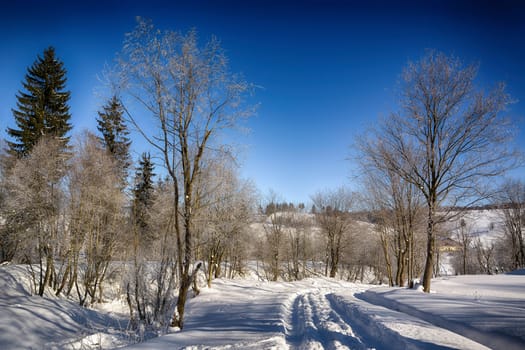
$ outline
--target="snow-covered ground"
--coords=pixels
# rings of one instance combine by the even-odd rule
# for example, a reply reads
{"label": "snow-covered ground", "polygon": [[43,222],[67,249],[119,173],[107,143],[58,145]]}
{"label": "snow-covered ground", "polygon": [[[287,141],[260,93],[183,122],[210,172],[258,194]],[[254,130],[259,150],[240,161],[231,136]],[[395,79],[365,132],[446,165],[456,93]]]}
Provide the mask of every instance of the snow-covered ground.
{"label": "snow-covered ground", "polygon": [[[492,349],[525,349],[525,276],[518,274],[514,275],[473,275],[445,277],[434,280],[432,286],[432,293],[428,294],[401,288],[374,288],[356,296],[362,300],[424,320],[434,325],[462,335],[487,346]],[[470,346],[462,346],[463,349],[470,349]]]}
{"label": "snow-covered ground", "polygon": [[182,331],[129,347],[129,349],[360,349],[483,349],[491,348],[518,349],[525,347],[525,276],[503,276],[473,276],[453,277],[434,281],[435,293],[427,294],[412,290],[369,286],[317,278],[291,283],[279,283],[244,281],[216,281],[214,288],[206,291],[199,297],[190,301],[186,328]]}
{"label": "snow-covered ground", "polygon": [[122,346],[129,343],[132,337],[127,335],[126,331],[128,319],[122,312],[122,306],[119,302],[104,304],[106,310],[100,311],[81,307],[75,301],[57,297],[49,293],[42,297],[31,295],[31,288],[28,270],[26,266],[0,266],[0,349],[95,349]]}
{"label": "snow-covered ground", "polygon": [[[525,349],[525,274],[488,276],[455,276],[433,280],[431,295],[401,288],[391,288],[357,284],[324,278],[312,278],[297,282],[266,282],[253,278],[234,280],[215,280],[212,289],[204,288],[199,296],[188,301],[185,327],[183,331],[178,331],[141,343],[130,345],[126,349],[376,349]],[[122,304],[117,301],[105,306],[105,312],[80,308],[74,302],[48,295],[44,298],[29,295],[27,283],[22,276],[25,270],[19,266],[0,266],[0,349],[109,349],[129,344],[134,340],[126,332],[126,318],[121,314]]]}

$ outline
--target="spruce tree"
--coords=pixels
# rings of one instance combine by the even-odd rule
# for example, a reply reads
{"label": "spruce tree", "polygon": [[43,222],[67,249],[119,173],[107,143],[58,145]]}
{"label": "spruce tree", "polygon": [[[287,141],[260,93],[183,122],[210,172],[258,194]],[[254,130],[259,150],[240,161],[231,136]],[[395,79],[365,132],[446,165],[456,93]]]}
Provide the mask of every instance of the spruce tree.
{"label": "spruce tree", "polygon": [[127,178],[127,171],[131,164],[129,151],[131,142],[128,136],[129,132],[123,118],[124,110],[120,101],[115,95],[102,107],[102,111],[98,112],[99,117],[97,120],[98,125],[97,128],[101,134],[100,140],[108,152],[113,155],[116,160],[120,170],[122,171],[123,178]]}
{"label": "spruce tree", "polygon": [[41,137],[45,135],[49,135],[63,141],[65,149],[69,141],[67,134],[71,129],[69,108],[68,103],[70,96],[70,92],[65,90],[66,79],[66,71],[62,62],[56,58],[54,48],[50,47],[44,50],[43,57],[38,57],[28,71],[22,84],[24,89],[17,94],[17,108],[12,110],[17,128],[8,128],[7,132],[15,141],[8,141],[9,152],[20,157],[26,157]]}
{"label": "spruce tree", "polygon": [[154,197],[154,188],[153,177],[155,176],[154,172],[154,167],[149,153],[143,153],[139,162],[139,166],[136,171],[135,178],[135,186],[133,190],[134,199],[133,204],[134,221],[140,232],[143,239],[146,239],[149,234],[148,225],[149,211],[153,205]]}

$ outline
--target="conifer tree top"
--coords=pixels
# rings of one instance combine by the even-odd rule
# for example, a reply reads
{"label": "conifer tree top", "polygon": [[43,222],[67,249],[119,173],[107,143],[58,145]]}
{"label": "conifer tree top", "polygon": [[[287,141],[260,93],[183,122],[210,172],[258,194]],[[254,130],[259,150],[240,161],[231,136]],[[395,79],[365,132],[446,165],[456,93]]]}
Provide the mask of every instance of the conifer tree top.
{"label": "conifer tree top", "polygon": [[101,134],[100,141],[104,147],[115,159],[122,174],[124,180],[127,176],[127,171],[131,164],[129,151],[131,143],[129,136],[129,132],[123,116],[124,110],[122,105],[118,97],[114,95],[107,102],[98,113],[97,124],[98,124],[97,128]]}
{"label": "conifer tree top", "polygon": [[23,88],[16,95],[17,100],[16,107],[12,110],[17,128],[7,128],[8,135],[15,140],[8,142],[10,152],[20,157],[26,156],[41,137],[45,135],[51,135],[63,141],[66,148],[69,139],[68,133],[71,129],[69,107],[68,103],[70,96],[70,92],[66,90],[66,71],[62,62],[57,58],[53,47],[49,47],[43,51],[43,56],[39,56],[29,69],[22,84]]}

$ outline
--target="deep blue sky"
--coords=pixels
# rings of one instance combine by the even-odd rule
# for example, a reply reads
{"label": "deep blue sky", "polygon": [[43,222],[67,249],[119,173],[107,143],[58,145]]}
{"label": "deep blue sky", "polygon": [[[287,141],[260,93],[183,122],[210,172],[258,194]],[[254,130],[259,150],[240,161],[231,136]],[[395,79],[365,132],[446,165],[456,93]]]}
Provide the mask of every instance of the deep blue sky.
{"label": "deep blue sky", "polygon": [[[120,49],[125,33],[134,29],[136,15],[152,19],[156,27],[185,31],[195,26],[204,42],[212,34],[218,36],[227,52],[234,72],[242,72],[249,81],[263,88],[256,90],[255,101],[260,103],[257,115],[247,123],[252,133],[237,138],[237,142],[246,146],[241,156],[242,176],[252,178],[264,195],[271,188],[287,201],[308,201],[310,195],[319,190],[352,184],[351,144],[354,138],[381,117],[397,109],[395,89],[400,75],[408,60],[417,60],[428,47],[458,56],[466,62],[480,62],[479,86],[487,89],[498,81],[507,81],[509,93],[519,101],[508,111],[519,128],[525,116],[525,3],[521,1],[420,1],[394,3],[385,1],[220,1],[116,1],[5,1],[0,8],[0,136],[6,138],[5,128],[14,126],[11,110],[27,69],[47,46],[53,45],[68,71],[68,88],[72,91],[71,108],[75,134],[86,128],[95,130],[96,112],[104,101],[96,92],[102,86],[97,77]],[[136,153],[143,150],[137,141]],[[524,139],[525,133],[520,131],[519,138]]]}

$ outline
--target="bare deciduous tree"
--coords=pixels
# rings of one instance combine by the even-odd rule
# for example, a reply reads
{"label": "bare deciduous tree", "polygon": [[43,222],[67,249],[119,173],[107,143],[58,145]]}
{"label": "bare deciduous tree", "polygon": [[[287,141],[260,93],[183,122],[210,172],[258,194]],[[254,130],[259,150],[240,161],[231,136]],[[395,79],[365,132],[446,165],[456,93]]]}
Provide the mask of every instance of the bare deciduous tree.
{"label": "bare deciduous tree", "polygon": [[[42,137],[33,148],[27,157],[18,159],[6,180],[7,191],[6,200],[6,225],[18,242],[17,252],[22,255],[18,259],[28,263],[31,268],[36,293],[42,297],[47,285],[56,287],[58,282],[56,279],[55,260],[61,253],[65,239],[64,191],[63,184],[63,179],[67,169],[67,157],[63,150],[63,143],[52,137]],[[38,263],[38,268],[36,272],[32,269],[33,263]]]}
{"label": "bare deciduous tree", "polygon": [[[251,111],[242,108],[244,94],[249,90],[249,84],[229,71],[227,59],[217,39],[213,38],[204,46],[200,48],[196,32],[192,30],[186,34],[155,29],[151,23],[140,19],[135,30],[127,35],[118,63],[118,85],[123,95],[131,97],[133,102],[123,100],[128,117],[150,144],[160,155],[172,183],[174,195],[174,225],[177,247],[177,259],[179,271],[179,291],[176,311],[173,317],[172,326],[183,327],[184,311],[188,290],[191,286],[194,255],[194,218],[199,201],[196,191],[205,154],[213,150],[216,135],[222,130],[234,127],[240,119],[249,115]],[[138,117],[152,116],[152,122],[147,126]]]}
{"label": "bare deciduous tree", "polygon": [[267,217],[263,226],[265,234],[265,253],[264,258],[265,262],[264,266],[265,272],[269,280],[273,281],[277,281],[281,275],[282,269],[282,256],[283,244],[285,240],[286,226],[286,219],[287,213],[284,211],[277,211],[278,196],[275,192],[270,191],[267,202],[268,202],[267,208],[270,208],[267,213]]}
{"label": "bare deciduous tree", "polygon": [[312,197],[312,200],[317,209],[316,220],[326,238],[326,267],[325,276],[335,277],[338,271],[339,261],[341,255],[342,245],[350,232],[350,228],[352,224],[349,214],[354,204],[354,194],[344,187],[331,191],[319,192]]}
{"label": "bare deciduous tree", "polygon": [[494,273],[496,267],[495,264],[495,242],[483,242],[480,237],[476,237],[474,241],[474,249],[476,253],[476,257],[479,265],[480,271],[489,275]]}
{"label": "bare deciduous tree", "polygon": [[461,269],[463,275],[469,273],[468,266],[469,254],[473,240],[471,229],[465,220],[462,217],[459,221],[458,226],[455,231],[455,237],[457,241],[460,245]]}
{"label": "bare deciduous tree", "polygon": [[125,222],[123,212],[125,198],[120,188],[121,180],[121,171],[117,166],[114,158],[100,144],[96,136],[87,132],[81,137],[78,147],[76,157],[74,158],[70,177],[70,195],[71,217],[70,227],[71,233],[71,245],[73,278],[81,306],[85,304],[89,295],[91,303],[100,302],[102,295],[103,282],[106,277],[110,263],[121,239]]}
{"label": "bare deciduous tree", "polygon": [[[158,324],[166,328],[171,320],[170,310],[173,304],[173,291],[177,282],[176,238],[173,234],[174,230],[173,186],[167,181],[160,181],[155,187],[154,199],[148,215],[142,218],[153,235],[140,238],[138,227],[133,228],[133,238],[134,242],[130,252],[133,263],[130,267],[130,270],[123,282],[127,295],[127,300],[130,311],[132,325],[138,328],[141,324],[146,325]],[[149,246],[145,250],[144,243],[145,238]]]}
{"label": "bare deciduous tree", "polygon": [[17,159],[16,157],[9,155],[3,141],[0,141],[0,215],[2,219],[0,222],[0,263],[6,261],[12,261],[16,256],[19,245],[19,242],[16,236],[17,232],[17,217],[9,213],[8,206],[8,198],[9,187],[7,181],[10,171],[13,167]]}
{"label": "bare deciduous tree", "polygon": [[447,216],[441,205],[446,202],[450,207],[459,203],[466,206],[484,197],[489,178],[500,175],[514,165],[517,155],[509,149],[511,130],[507,120],[500,115],[511,101],[502,84],[485,94],[476,90],[473,83],[478,69],[473,65],[465,66],[457,58],[430,51],[419,62],[409,63],[403,74],[402,101],[403,113],[393,114],[376,131],[365,148],[366,156],[384,164],[390,170],[420,190],[425,200],[427,221],[426,229],[427,239],[426,260],[423,278],[424,291],[429,292],[436,249],[436,224]]}
{"label": "bare deciduous tree", "polygon": [[[369,208],[374,214],[377,221],[376,229],[378,230],[390,284],[394,285],[403,286],[406,278],[409,282],[416,276],[415,267],[416,232],[419,228],[422,202],[419,192],[412,184],[404,180],[400,176],[386,168],[383,163],[364,156],[361,161],[364,176],[365,194]],[[395,274],[390,260],[392,256],[391,251],[396,262]]]}
{"label": "bare deciduous tree", "polygon": [[512,268],[516,269],[525,267],[525,241],[522,229],[525,222],[525,185],[520,181],[513,181],[509,180],[504,184],[502,192],[501,199],[503,206],[502,210],[504,218],[504,230],[506,238],[510,244],[510,253],[512,264]]}
{"label": "bare deciduous tree", "polygon": [[255,191],[252,184],[239,178],[236,167],[231,156],[222,156],[207,161],[203,167],[203,172],[198,189],[198,195],[201,199],[200,208],[196,221],[200,235],[197,243],[200,253],[200,258],[206,262],[208,287],[210,287],[212,279],[221,276],[223,262],[227,268],[226,274],[230,277],[238,273],[242,273],[246,255],[246,230],[253,218],[255,203],[253,195]]}
{"label": "bare deciduous tree", "polygon": [[311,259],[311,236],[313,221],[293,207],[288,215],[287,226],[288,226],[286,243],[287,247],[285,256],[287,261],[288,279],[291,280],[299,280],[303,278],[307,275],[307,262],[310,257]]}

